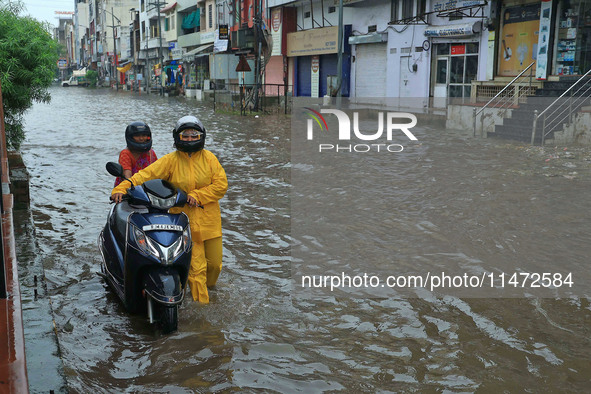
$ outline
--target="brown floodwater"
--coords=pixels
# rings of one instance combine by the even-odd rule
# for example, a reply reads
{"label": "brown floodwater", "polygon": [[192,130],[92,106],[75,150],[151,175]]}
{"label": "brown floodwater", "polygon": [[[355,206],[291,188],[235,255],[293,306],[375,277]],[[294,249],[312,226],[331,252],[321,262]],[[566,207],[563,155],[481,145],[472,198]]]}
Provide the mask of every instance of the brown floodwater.
{"label": "brown floodwater", "polygon": [[[544,298],[483,298],[436,297],[426,291],[414,297],[356,297],[338,293],[310,298],[298,297],[291,270],[291,183],[290,118],[283,116],[244,117],[215,114],[210,106],[191,100],[90,89],[53,87],[51,104],[37,104],[25,115],[27,136],[21,150],[30,175],[31,209],[37,245],[37,257],[43,265],[67,387],[70,392],[335,392],[439,391],[456,392],[489,391],[587,391],[591,375],[591,309],[586,297]],[[591,154],[582,147],[531,147],[495,140],[473,139],[470,132],[450,131],[433,132],[419,127],[423,145],[416,147],[411,173],[399,172],[395,187],[381,188],[384,196],[395,191],[402,212],[390,224],[397,229],[397,248],[409,256],[417,255],[418,242],[430,253],[438,253],[437,244],[455,245],[445,258],[469,261],[476,254],[507,257],[540,253],[578,265],[589,263]],[[125,124],[142,119],[152,126],[155,152],[160,156],[172,151],[171,129],[178,118],[188,114],[198,115],[208,129],[207,147],[218,156],[228,175],[229,191],[221,202],[224,232],[224,266],[210,304],[204,307],[186,299],[179,310],[179,331],[165,337],[157,333],[142,316],[130,315],[98,275],[100,259],[96,241],[107,215],[113,179],[104,169],[106,161],[116,161],[124,142]],[[531,206],[517,202],[549,195],[553,198]],[[538,219],[519,223],[526,213]]]}

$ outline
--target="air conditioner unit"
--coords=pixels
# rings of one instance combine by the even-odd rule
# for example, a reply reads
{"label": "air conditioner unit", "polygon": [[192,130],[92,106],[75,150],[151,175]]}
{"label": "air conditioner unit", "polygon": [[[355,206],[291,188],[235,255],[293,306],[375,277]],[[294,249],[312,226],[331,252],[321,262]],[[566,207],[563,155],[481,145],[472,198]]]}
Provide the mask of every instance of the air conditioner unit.
{"label": "air conditioner unit", "polygon": [[248,49],[254,49],[255,43],[254,35],[254,31],[251,27],[247,29],[241,29],[232,32],[231,38],[232,46],[233,48]]}

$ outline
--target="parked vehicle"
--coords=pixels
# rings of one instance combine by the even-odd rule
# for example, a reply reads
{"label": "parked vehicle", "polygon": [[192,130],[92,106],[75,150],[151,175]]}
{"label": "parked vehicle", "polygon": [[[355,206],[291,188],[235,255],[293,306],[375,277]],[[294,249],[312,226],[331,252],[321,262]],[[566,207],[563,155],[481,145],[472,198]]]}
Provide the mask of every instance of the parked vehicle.
{"label": "parked vehicle", "polygon": [[[186,205],[187,193],[173,187],[168,181],[157,179],[148,181],[136,187],[126,178],[131,185],[123,201],[114,205],[109,212],[106,225],[100,233],[98,243],[102,258],[101,272],[106,281],[131,313],[146,313],[151,324],[157,322],[164,334],[177,330],[178,324],[178,306],[184,298],[190,264],[191,250],[191,237],[189,219],[185,213],[173,214],[167,212],[172,207]],[[106,165],[108,173],[114,176],[123,177],[123,167],[117,163],[111,162]]]}
{"label": "parked vehicle", "polygon": [[89,84],[85,77],[76,77],[72,76],[69,80],[65,81],[62,81],[62,87],[75,86],[89,86]]}
{"label": "parked vehicle", "polygon": [[84,69],[76,70],[74,71],[72,76],[66,81],[62,81],[61,85],[62,87],[75,86],[89,86],[89,82],[86,78],[86,68],[82,68]]}

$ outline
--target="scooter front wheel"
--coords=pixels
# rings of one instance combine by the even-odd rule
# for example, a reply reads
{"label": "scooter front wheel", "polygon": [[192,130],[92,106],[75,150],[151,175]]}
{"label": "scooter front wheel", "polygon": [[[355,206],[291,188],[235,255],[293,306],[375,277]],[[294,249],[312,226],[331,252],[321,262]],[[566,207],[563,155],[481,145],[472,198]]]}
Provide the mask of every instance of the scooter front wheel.
{"label": "scooter front wheel", "polygon": [[167,334],[176,331],[178,328],[178,305],[166,306],[159,304],[156,308],[156,317],[160,328],[163,334]]}

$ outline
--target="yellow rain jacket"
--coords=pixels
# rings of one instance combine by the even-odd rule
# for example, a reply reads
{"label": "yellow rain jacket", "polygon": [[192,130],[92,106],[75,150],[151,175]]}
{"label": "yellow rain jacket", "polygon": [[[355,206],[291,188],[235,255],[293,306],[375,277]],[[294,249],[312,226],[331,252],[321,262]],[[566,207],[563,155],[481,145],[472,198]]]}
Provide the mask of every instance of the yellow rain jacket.
{"label": "yellow rain jacket", "polygon": [[[200,242],[222,236],[221,223],[221,215],[218,201],[225,195],[228,185],[225,172],[215,155],[206,149],[189,154],[178,150],[163,156],[155,162],[133,175],[130,179],[136,186],[152,179],[163,179],[168,181],[175,187],[179,188],[196,199],[204,208],[187,206],[181,207],[176,207],[170,210],[171,213],[185,212],[189,217],[193,242]],[[129,186],[129,182],[123,182],[112,190],[112,194],[121,193],[125,194]]]}

